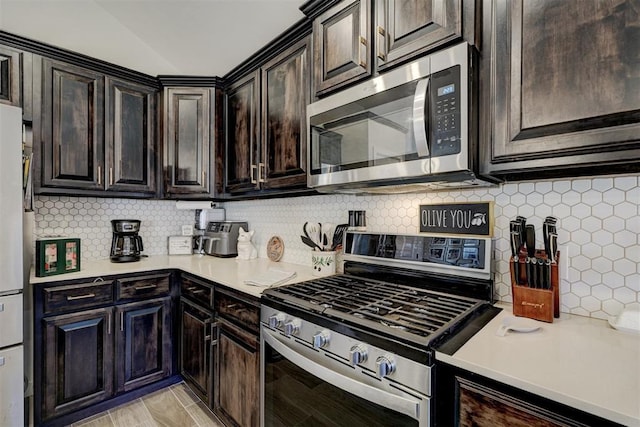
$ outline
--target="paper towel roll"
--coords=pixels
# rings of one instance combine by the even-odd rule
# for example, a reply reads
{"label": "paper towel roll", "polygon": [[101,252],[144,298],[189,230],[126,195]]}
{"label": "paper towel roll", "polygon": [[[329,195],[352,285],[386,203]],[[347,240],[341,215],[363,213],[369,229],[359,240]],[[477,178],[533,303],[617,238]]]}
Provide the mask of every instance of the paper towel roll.
{"label": "paper towel roll", "polygon": [[216,208],[216,203],[209,201],[182,201],[178,200],[180,201],[176,201],[176,208],[180,210],[188,210],[207,209]]}

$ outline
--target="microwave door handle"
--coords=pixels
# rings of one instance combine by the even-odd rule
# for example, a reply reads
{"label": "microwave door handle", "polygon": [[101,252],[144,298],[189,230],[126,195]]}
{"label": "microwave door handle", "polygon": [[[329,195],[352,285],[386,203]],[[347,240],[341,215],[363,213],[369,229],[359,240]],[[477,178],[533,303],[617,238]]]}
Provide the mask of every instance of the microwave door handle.
{"label": "microwave door handle", "polygon": [[429,146],[425,120],[427,105],[427,97],[429,86],[429,77],[419,81],[416,87],[413,105],[413,129],[417,152],[420,158],[429,156]]}

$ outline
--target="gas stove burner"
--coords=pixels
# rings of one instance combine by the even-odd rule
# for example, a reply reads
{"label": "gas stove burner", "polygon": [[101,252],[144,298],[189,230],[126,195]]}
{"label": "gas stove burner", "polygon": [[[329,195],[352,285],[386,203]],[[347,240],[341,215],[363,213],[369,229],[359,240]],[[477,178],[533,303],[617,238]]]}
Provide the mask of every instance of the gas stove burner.
{"label": "gas stove burner", "polygon": [[385,322],[386,321],[381,320],[380,323],[381,324],[384,326],[394,329],[396,329],[406,331],[408,328],[402,325],[397,324],[393,324]]}

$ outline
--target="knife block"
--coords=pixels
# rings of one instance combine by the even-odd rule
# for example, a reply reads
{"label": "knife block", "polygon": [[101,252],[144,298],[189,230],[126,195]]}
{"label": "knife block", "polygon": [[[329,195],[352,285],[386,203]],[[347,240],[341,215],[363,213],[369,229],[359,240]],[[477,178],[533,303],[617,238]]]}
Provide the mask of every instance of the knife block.
{"label": "knife block", "polygon": [[[513,299],[513,315],[521,317],[526,317],[551,323],[553,322],[553,318],[559,318],[559,278],[558,271],[560,259],[560,253],[556,252],[556,263],[551,265],[551,289],[539,289],[530,287],[527,282],[525,254],[521,254],[519,257],[518,277],[515,276],[514,265],[514,257],[510,259],[511,284]],[[536,257],[544,259],[548,258],[544,250],[536,250]]]}

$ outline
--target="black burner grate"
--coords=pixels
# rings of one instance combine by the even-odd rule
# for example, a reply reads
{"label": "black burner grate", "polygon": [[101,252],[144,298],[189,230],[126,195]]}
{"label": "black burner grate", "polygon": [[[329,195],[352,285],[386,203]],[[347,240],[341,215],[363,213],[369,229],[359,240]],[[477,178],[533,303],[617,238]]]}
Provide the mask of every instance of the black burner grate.
{"label": "black burner grate", "polygon": [[479,300],[397,284],[347,275],[337,275],[268,290],[268,295],[319,312],[325,313],[334,318],[341,318],[351,322],[385,330],[390,334],[398,334],[421,337],[427,337],[444,330],[474,310],[481,302]]}

